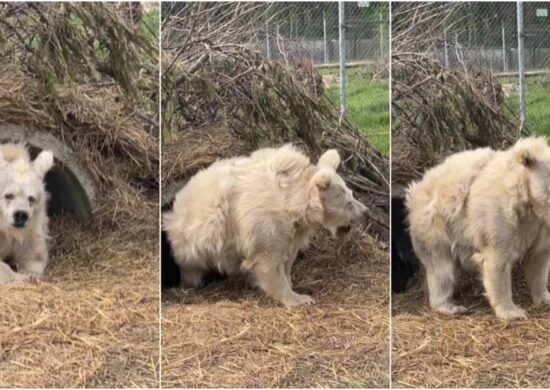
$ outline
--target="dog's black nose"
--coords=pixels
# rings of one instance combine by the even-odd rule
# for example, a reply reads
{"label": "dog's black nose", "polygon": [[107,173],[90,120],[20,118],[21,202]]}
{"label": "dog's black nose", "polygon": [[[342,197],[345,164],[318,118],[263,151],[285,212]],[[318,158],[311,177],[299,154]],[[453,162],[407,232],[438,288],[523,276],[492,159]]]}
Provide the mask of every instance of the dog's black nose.
{"label": "dog's black nose", "polygon": [[24,226],[27,221],[29,217],[29,216],[28,212],[19,210],[15,212],[14,211],[13,217],[14,221],[13,225],[19,228]]}

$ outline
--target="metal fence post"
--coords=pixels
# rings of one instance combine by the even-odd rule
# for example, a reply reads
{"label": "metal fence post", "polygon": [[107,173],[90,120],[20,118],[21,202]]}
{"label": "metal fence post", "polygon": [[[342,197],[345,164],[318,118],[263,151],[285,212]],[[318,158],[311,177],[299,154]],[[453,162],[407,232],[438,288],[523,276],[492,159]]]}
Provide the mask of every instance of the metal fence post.
{"label": "metal fence post", "polygon": [[447,40],[446,27],[444,27],[444,53],[445,59],[444,57],[445,63],[445,67],[448,68],[449,66],[448,49]]}
{"label": "metal fence post", "polygon": [[324,11],[323,12],[323,33],[324,47],[323,45],[324,53],[324,63],[327,64],[328,64],[329,60],[328,55],[328,49],[327,34],[326,23],[326,19]]}
{"label": "metal fence post", "polygon": [[269,28],[268,21],[266,21],[266,55],[268,60],[271,60],[271,52],[270,43],[269,32]]}
{"label": "metal fence post", "polygon": [[504,25],[501,20],[502,38],[502,45],[503,65],[503,71],[506,72],[508,71],[506,57],[506,50],[505,31]]}
{"label": "metal fence post", "polygon": [[340,112],[342,117],[345,112],[346,101],[345,86],[345,67],[346,61],[345,32],[345,4],[343,0],[339,0],[339,65],[340,87]]}
{"label": "metal fence post", "polygon": [[524,36],[523,13],[523,2],[519,1],[517,3],[517,7],[518,51],[519,84],[520,94],[520,127],[523,128],[526,123],[526,115],[525,82],[525,57]]}
{"label": "metal fence post", "polygon": [[383,21],[382,12],[380,9],[379,16],[379,56],[382,56],[383,54],[383,49],[384,45],[383,38]]}

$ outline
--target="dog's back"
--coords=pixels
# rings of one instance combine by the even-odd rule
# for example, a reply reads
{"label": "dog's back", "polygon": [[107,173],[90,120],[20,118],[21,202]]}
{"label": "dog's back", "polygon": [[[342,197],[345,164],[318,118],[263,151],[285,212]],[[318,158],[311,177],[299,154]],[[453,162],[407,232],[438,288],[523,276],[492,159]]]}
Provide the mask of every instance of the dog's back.
{"label": "dog's back", "polygon": [[406,205],[409,212],[409,219],[413,225],[416,217],[426,220],[433,220],[437,213],[446,220],[455,218],[460,212],[468,195],[471,184],[480,172],[493,157],[496,152],[488,148],[483,148],[454,154],[448,157],[444,162],[428,171],[424,176],[421,181],[411,184],[406,194]]}
{"label": "dog's back", "polygon": [[[244,233],[242,224],[255,216],[257,212],[262,214],[262,224],[266,220],[264,212],[266,208],[282,208],[283,198],[277,191],[285,191],[295,179],[296,174],[302,171],[310,165],[310,161],[303,153],[289,145],[276,149],[262,149],[249,156],[218,161],[206,169],[196,174],[177,195],[171,212],[164,214],[163,223],[173,250],[175,259],[180,265],[194,263],[195,266],[207,266],[206,262],[218,263],[220,258],[229,258],[222,253],[235,251],[239,235]],[[217,268],[219,264],[208,264]]]}

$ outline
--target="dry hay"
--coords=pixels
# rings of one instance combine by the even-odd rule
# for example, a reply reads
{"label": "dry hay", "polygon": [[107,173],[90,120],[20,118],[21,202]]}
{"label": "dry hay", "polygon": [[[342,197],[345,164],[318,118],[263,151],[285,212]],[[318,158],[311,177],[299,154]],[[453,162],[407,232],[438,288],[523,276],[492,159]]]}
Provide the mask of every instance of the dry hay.
{"label": "dry hay", "polygon": [[0,387],[156,387],[158,383],[158,314],[159,310],[158,289],[158,236],[156,224],[157,206],[151,201],[141,204],[142,217],[138,219],[108,222],[87,228],[81,226],[69,217],[57,216],[52,219],[51,261],[43,281],[31,283],[0,286],[0,303],[2,310],[0,321]]}
{"label": "dry hay", "polygon": [[210,127],[191,128],[180,134],[177,140],[162,146],[162,163],[161,182],[163,187],[187,179],[200,169],[206,168],[218,159],[229,158],[243,153],[243,147],[237,138],[229,132],[229,130],[221,126],[208,126]]}
{"label": "dry hay", "polygon": [[388,253],[359,226],[342,237],[332,239],[326,232],[317,236],[308,250],[298,258],[292,273],[297,292],[311,293],[317,302],[314,306],[287,310],[256,290],[244,287],[241,278],[213,283],[198,291],[172,289],[163,291],[162,372],[163,387],[250,387],[257,388],[298,387],[388,387],[389,353],[388,348],[389,334]]}
{"label": "dry hay", "polygon": [[[0,319],[0,387],[157,387],[159,378],[158,144],[155,138],[156,120],[147,109],[155,109],[154,96],[146,95],[155,85],[141,89],[138,83],[152,81],[131,79],[140,69],[140,41],[116,17],[113,9],[101,4],[64,4],[13,3],[0,5],[0,9],[7,13],[0,26],[9,49],[0,55],[0,121],[29,127],[55,136],[73,150],[98,185],[97,206],[90,226],[81,226],[68,216],[54,216],[51,221],[50,264],[42,281],[30,283],[0,286],[0,304],[2,308]],[[95,51],[88,50],[99,42],[131,63],[110,63],[109,55],[94,59]],[[27,50],[26,39],[39,39],[60,44],[37,48],[52,51],[41,55]],[[75,31],[74,19],[64,18],[67,12],[80,17],[89,28]],[[144,70],[149,71],[154,64],[147,63]],[[30,21],[42,20],[38,27]]]}
{"label": "dry hay", "polygon": [[111,185],[116,180],[117,172],[105,171],[103,166],[106,159],[113,160],[127,167],[124,173],[135,182],[149,181],[158,182],[158,142],[152,134],[147,119],[140,119],[139,114],[116,86],[100,86],[92,84],[69,85],[55,84],[53,96],[44,95],[35,77],[16,64],[0,64],[0,122],[14,123],[49,132],[80,153],[83,160],[96,181]]}
{"label": "dry hay", "polygon": [[455,295],[456,300],[461,304],[472,308],[471,314],[452,318],[430,311],[420,286],[404,294],[392,295],[392,382],[394,388],[411,387],[434,388],[548,388],[550,384],[548,369],[550,362],[550,347],[548,343],[550,332],[549,307],[535,306],[531,303],[527,287],[518,268],[514,270],[514,301],[528,311],[529,319],[509,322],[497,319],[484,296],[481,281],[474,275],[464,278]]}

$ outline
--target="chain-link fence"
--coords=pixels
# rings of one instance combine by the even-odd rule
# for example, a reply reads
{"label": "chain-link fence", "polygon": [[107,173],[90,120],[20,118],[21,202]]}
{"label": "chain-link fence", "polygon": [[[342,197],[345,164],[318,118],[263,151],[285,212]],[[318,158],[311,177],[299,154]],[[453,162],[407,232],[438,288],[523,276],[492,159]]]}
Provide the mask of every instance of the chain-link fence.
{"label": "chain-link fence", "polygon": [[[274,60],[311,60],[322,73],[326,97],[340,107],[341,112],[378,147],[385,152],[389,152],[389,127],[388,76],[387,67],[389,60],[389,2],[329,2],[323,3],[311,2],[289,3],[272,3],[270,12],[263,15],[260,32],[250,44],[260,51],[268,58]],[[386,79],[385,84],[379,80],[369,85],[373,78]],[[378,119],[380,115],[385,116],[382,120]]]}
{"label": "chain-link fence", "polygon": [[[272,12],[265,15],[265,27],[256,44],[263,54],[269,58],[277,59],[289,56],[296,58],[307,58],[317,64],[338,64],[340,59],[339,43],[340,39],[339,16],[339,3],[335,2],[319,3],[314,2],[286,3],[274,3]],[[388,3],[356,2],[344,2],[345,58],[346,62],[375,62],[387,59],[389,38]]]}
{"label": "chain-link fence", "polygon": [[[435,44],[432,49],[434,57],[447,67],[458,68],[467,67],[488,68],[496,72],[518,71],[518,33],[517,2],[468,2],[458,4],[442,5],[447,8],[448,13],[444,22],[439,25],[437,30],[433,31]],[[550,69],[550,3],[533,3],[525,2],[523,6],[523,14],[525,49],[525,64],[526,70]]]}
{"label": "chain-link fence", "polygon": [[252,44],[268,58],[274,60],[300,59],[312,61],[322,74],[326,97],[339,107],[345,118],[351,122],[372,142],[383,152],[389,153],[389,106],[387,65],[389,57],[389,3],[381,2],[331,2],[323,3],[272,3],[272,11],[264,16],[263,30]]}
{"label": "chain-link fence", "polygon": [[[162,3],[163,27],[162,49],[169,51],[188,41],[191,34],[205,37],[203,44],[223,51],[231,46],[248,47],[270,61],[301,63],[308,69],[312,64],[321,73],[323,89],[319,92],[335,105],[340,107],[344,117],[370,139],[378,148],[389,154],[389,12],[390,2],[323,2],[205,3]],[[188,15],[196,15],[196,21],[183,29],[181,21],[190,19]],[[203,58],[197,53],[197,67]],[[187,57],[194,56],[186,49]],[[182,53],[175,53],[181,58]]]}
{"label": "chain-link fence", "polygon": [[[464,3],[439,3],[438,9],[429,14],[440,12],[438,23],[431,26],[428,36],[423,37],[426,42],[431,37],[431,44],[427,46],[427,50],[446,67],[459,68],[488,68],[496,72],[518,71],[518,33],[517,2],[466,2]],[[527,70],[550,69],[550,3],[528,3],[523,3],[523,15],[525,50],[525,65]]]}
{"label": "chain-link fence", "polygon": [[[527,126],[535,133],[549,133],[540,127],[550,119],[550,115],[539,104],[544,94],[540,85],[549,86],[550,72],[550,2],[450,2],[448,3],[412,3],[408,5],[398,4],[392,8],[392,38],[393,48],[398,47],[399,51],[417,53],[436,59],[443,67],[472,73],[489,71],[496,76],[502,85],[505,100],[521,120],[521,126]],[[523,52],[520,56],[518,36],[523,38]],[[407,38],[413,36],[416,40],[408,42]],[[527,79],[523,79],[522,74],[527,75]]]}

